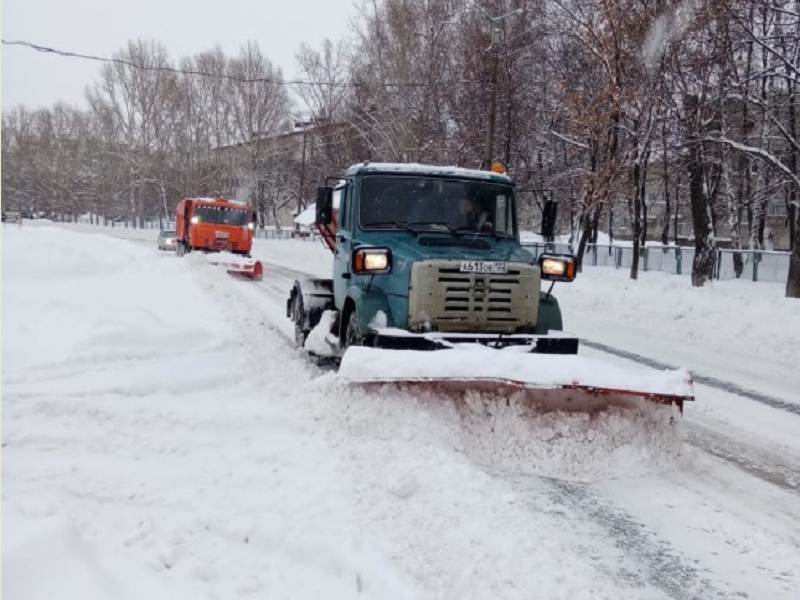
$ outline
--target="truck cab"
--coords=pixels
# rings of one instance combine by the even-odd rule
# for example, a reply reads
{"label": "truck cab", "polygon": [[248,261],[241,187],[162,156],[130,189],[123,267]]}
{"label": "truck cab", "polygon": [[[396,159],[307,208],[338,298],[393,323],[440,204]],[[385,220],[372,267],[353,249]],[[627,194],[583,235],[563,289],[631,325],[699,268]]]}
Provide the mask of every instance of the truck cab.
{"label": "truck cab", "polygon": [[[526,345],[539,352],[577,353],[577,340],[549,335],[563,327],[557,300],[540,286],[543,278],[568,282],[574,277],[575,265],[573,257],[553,255],[538,261],[520,245],[514,183],[505,173],[429,165],[382,163],[363,163],[351,166],[335,184],[319,189],[317,203],[317,225],[334,256],[332,279],[296,283],[286,308],[297,325],[298,342],[318,323],[323,310],[335,311],[337,317],[332,329],[341,349],[354,345],[400,348],[434,349],[464,342],[498,345]],[[297,313],[298,298],[304,310]]]}
{"label": "truck cab", "polygon": [[218,198],[187,198],[180,201],[176,208],[176,252],[180,255],[193,250],[199,250],[207,252],[216,252],[225,251],[246,256],[251,252],[254,227],[253,213],[246,203],[220,197]]}

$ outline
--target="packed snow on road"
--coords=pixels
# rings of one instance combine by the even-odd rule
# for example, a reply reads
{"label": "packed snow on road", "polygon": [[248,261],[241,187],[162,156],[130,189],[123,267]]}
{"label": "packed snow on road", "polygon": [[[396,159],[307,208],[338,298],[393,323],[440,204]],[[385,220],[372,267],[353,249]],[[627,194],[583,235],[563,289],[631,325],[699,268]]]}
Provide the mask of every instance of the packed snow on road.
{"label": "packed snow on road", "polygon": [[[296,276],[330,277],[331,255],[318,242],[258,240],[253,255],[264,263],[264,281],[238,280],[194,253],[182,258],[156,249],[157,231],[60,226],[44,222],[2,229],[2,596],[4,600],[201,598],[616,599],[762,598],[796,600],[800,593],[800,302],[783,297],[783,285],[721,280],[695,290],[687,277],[645,272],[635,282],[614,268],[587,268],[573,283],[555,286],[568,330],[582,339],[581,355],[618,374],[687,369],[693,378],[695,401],[687,403],[684,415],[657,405],[616,406],[595,414],[542,411],[518,401],[469,391],[456,398],[386,386],[370,389],[350,385],[332,369],[319,366],[294,346],[293,326],[286,317],[286,298]],[[508,353],[496,352],[485,360],[501,360]]]}

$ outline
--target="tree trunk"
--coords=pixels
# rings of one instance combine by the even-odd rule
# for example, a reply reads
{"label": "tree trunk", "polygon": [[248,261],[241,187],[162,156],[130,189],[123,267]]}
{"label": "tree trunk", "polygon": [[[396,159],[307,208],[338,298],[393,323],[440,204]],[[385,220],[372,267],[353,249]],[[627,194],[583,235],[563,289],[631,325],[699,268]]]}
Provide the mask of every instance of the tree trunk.
{"label": "tree trunk", "polygon": [[674,222],[674,226],[673,230],[674,240],[675,246],[678,247],[680,242],[679,235],[679,227],[680,203],[680,192],[681,180],[680,175],[678,175],[675,187],[675,199]]}
{"label": "tree trunk", "polygon": [[632,259],[630,273],[630,279],[638,280],[640,240],[641,232],[641,208],[642,206],[640,193],[641,185],[641,167],[638,156],[633,166],[633,172],[632,176],[633,182],[633,202],[629,209],[632,225],[632,240],[633,244],[632,253]]}
{"label": "tree trunk", "polygon": [[694,232],[695,250],[692,271],[692,286],[701,288],[705,282],[713,278],[715,254],[716,250],[712,234],[709,199],[705,186],[705,168],[702,143],[698,140],[701,136],[701,120],[699,98],[695,95],[688,95],[685,100],[688,149],[688,164],[690,200],[692,219]]}
{"label": "tree trunk", "polygon": [[[800,243],[796,237],[790,260],[789,271],[787,279],[786,293],[786,297],[795,298],[800,298]],[[800,223],[796,223],[796,226],[800,227]]]}
{"label": "tree trunk", "polygon": [[696,287],[702,287],[706,281],[710,280],[713,276],[715,253],[715,247],[711,233],[711,227],[708,202],[704,189],[704,169],[701,149],[698,141],[690,144],[689,153],[689,175],[691,211],[694,231],[695,251],[692,270],[692,285]]}
{"label": "tree trunk", "polygon": [[663,246],[667,246],[669,242],[669,225],[671,212],[671,208],[669,188],[669,176],[667,148],[666,120],[662,126],[663,167],[663,175],[664,197],[665,206],[663,226],[661,232],[661,241]]}
{"label": "tree trunk", "polygon": [[[787,279],[786,297],[800,298],[800,234],[800,211],[797,206],[798,196],[797,186],[791,185],[789,196],[789,212],[790,242],[792,251]],[[796,88],[792,83],[789,99],[790,115],[790,131],[793,139],[797,139],[797,128],[795,92]],[[796,146],[790,150],[790,167],[793,173],[798,174],[798,150]]]}

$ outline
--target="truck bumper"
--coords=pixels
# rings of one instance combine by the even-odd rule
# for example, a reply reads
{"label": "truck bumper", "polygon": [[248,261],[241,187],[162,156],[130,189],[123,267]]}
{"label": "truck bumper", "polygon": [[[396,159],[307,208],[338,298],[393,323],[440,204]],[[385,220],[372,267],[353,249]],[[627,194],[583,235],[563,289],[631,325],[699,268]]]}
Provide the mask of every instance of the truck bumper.
{"label": "truck bumper", "polygon": [[374,347],[398,350],[439,350],[452,348],[464,344],[476,344],[497,349],[507,349],[519,352],[551,354],[578,354],[579,338],[563,335],[502,334],[448,333],[423,333],[417,334],[398,329],[386,328],[375,330]]}

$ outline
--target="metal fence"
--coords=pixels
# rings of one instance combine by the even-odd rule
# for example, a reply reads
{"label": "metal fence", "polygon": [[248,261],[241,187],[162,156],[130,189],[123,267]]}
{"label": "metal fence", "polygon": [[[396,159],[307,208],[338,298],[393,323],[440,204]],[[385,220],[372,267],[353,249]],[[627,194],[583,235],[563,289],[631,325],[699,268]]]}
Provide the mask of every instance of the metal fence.
{"label": "metal fence", "polygon": [[[785,283],[787,279],[790,256],[789,252],[753,250],[716,249],[714,278],[720,280],[738,279],[757,281]],[[691,275],[694,249],[690,247],[648,245],[639,249],[640,255],[639,268],[643,271],[658,271],[680,275]],[[634,248],[627,246],[588,244],[583,259],[583,266],[612,266],[616,268],[631,268]],[[316,231],[266,228],[254,230],[255,237],[259,239],[276,240],[298,239],[315,242],[320,239]],[[541,242],[523,242],[522,245],[537,257],[545,251],[564,253],[573,252],[568,244],[557,243],[549,247]],[[174,223],[156,222],[145,222],[145,229],[174,228]],[[738,254],[741,259],[742,269],[737,278],[735,258]],[[109,222],[106,226],[128,228],[130,224]]]}
{"label": "metal fence", "polygon": [[260,239],[277,240],[284,240],[296,238],[298,233],[290,229],[256,229],[254,233],[256,238]]}
{"label": "metal fence", "polygon": [[[720,280],[742,279],[746,280],[785,283],[788,275],[790,253],[758,250],[716,249],[714,278]],[[690,275],[695,252],[691,247],[648,245],[640,249],[639,268],[643,271],[658,271],[680,275]],[[604,245],[587,245],[583,259],[583,266],[612,266],[616,268],[630,268],[633,257],[633,248],[626,246]],[[547,249],[546,245],[540,242],[526,242],[522,244],[537,257]],[[553,252],[570,253],[570,247],[565,244],[556,244],[549,249]],[[734,258],[737,254],[742,259],[742,269],[737,278]]]}
{"label": "metal fence", "polygon": [[[314,242],[317,237],[316,232],[308,231],[298,231],[288,228],[279,229],[275,228],[258,228],[254,230],[254,236],[259,239],[277,240],[300,239],[309,239]],[[135,227],[127,221],[115,222],[113,221],[96,223],[85,220],[79,220],[78,224],[91,225],[102,227],[131,229],[166,230],[175,230],[175,222],[146,221],[138,227]]]}

